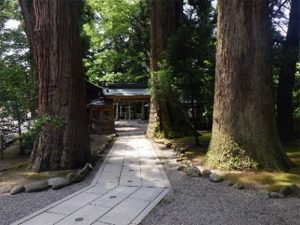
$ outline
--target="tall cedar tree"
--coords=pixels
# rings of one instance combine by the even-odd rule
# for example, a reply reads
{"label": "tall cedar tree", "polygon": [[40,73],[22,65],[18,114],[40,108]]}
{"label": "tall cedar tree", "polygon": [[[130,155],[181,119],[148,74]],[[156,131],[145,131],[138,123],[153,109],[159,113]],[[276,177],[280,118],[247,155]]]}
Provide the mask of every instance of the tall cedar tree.
{"label": "tall cedar tree", "polygon": [[291,0],[291,6],[290,15],[286,40],[283,47],[282,59],[280,71],[279,80],[277,100],[277,119],[280,138],[284,141],[289,141],[294,138],[293,121],[293,90],[295,82],[296,62],[297,64],[299,54],[300,32],[300,0]]}
{"label": "tall cedar tree", "polygon": [[218,23],[216,69],[215,93],[214,102],[213,123],[212,138],[206,160],[207,165],[217,168],[228,169],[287,169],[289,166],[289,161],[287,157],[283,152],[276,128],[275,117],[275,111],[273,99],[272,74],[271,49],[271,21],[270,23],[268,0],[253,1],[245,0],[220,0],[218,3]]}
{"label": "tall cedar tree", "polygon": [[147,134],[149,137],[153,137],[160,133],[161,133],[168,137],[173,133],[182,133],[192,129],[187,122],[184,114],[180,107],[174,108],[173,105],[179,105],[178,100],[173,98],[172,93],[167,93],[168,99],[163,103],[159,101],[160,97],[156,93],[155,87],[157,78],[155,73],[160,70],[159,65],[163,60],[168,44],[170,38],[179,27],[183,11],[183,4],[182,0],[167,0],[163,1],[159,0],[151,0],[151,12],[150,52],[151,86],[152,89],[151,94],[151,101],[149,123]]}
{"label": "tall cedar tree", "polygon": [[89,145],[84,85],[82,69],[82,59],[80,47],[80,29],[79,22],[82,3],[80,0],[19,0],[23,15],[25,20],[26,30],[32,49],[38,75],[39,102],[38,109],[39,116],[49,115],[52,121],[43,127],[36,140],[32,154],[32,170],[37,171],[54,170],[64,168],[69,169],[79,167],[89,160],[90,156]]}

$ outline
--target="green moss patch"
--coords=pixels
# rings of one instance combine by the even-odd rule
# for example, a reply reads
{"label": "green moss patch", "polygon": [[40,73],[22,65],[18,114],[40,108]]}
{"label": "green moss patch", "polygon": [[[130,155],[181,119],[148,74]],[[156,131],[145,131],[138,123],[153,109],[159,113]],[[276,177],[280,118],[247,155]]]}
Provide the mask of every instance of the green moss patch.
{"label": "green moss patch", "polygon": [[61,176],[66,176],[66,174],[73,171],[73,170],[52,171],[39,173],[33,172],[29,169],[30,161],[30,154],[26,154],[22,155],[19,154],[19,142],[16,142],[11,145],[5,149],[4,156],[4,160],[0,160],[0,186],[13,185],[11,186],[18,185],[22,185],[29,182],[44,179],[48,179],[52,177]]}
{"label": "green moss patch", "polygon": [[[287,154],[289,158],[296,166],[287,172],[277,171],[269,172],[271,171],[260,171],[256,172],[246,171],[222,171],[224,178],[232,183],[238,183],[242,184],[246,186],[272,191],[276,191],[280,190],[283,186],[288,186],[294,183],[300,187],[300,140],[298,140],[286,146],[284,146],[284,150]],[[175,143],[184,146],[188,147],[188,149],[185,153],[185,156],[190,159],[193,163],[197,164],[202,165],[206,155],[211,136],[211,132],[201,132],[200,140],[201,146],[194,146],[194,137],[185,137],[173,140]]]}

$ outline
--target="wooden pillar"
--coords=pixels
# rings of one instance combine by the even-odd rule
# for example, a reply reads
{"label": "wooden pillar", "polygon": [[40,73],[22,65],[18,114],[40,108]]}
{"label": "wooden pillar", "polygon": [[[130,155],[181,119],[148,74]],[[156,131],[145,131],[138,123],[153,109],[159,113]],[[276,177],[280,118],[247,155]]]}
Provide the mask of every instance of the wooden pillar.
{"label": "wooden pillar", "polygon": [[115,120],[119,120],[119,104],[117,101],[116,105],[115,118]]}
{"label": "wooden pillar", "polygon": [[120,117],[123,117],[123,106],[121,104],[120,109]]}
{"label": "wooden pillar", "polygon": [[141,106],[141,119],[144,120],[145,120],[145,105],[144,101],[142,101]]}
{"label": "wooden pillar", "polygon": [[131,106],[132,105],[128,104],[128,119],[131,120]]}

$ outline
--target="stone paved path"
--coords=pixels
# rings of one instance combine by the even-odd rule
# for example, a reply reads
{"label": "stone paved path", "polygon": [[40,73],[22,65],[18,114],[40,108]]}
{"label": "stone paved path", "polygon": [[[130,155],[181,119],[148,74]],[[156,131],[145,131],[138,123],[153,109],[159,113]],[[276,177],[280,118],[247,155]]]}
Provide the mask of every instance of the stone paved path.
{"label": "stone paved path", "polygon": [[33,225],[51,225],[55,224],[60,225],[88,225],[92,224],[97,225],[134,225],[139,223],[160,201],[167,193],[170,187],[169,181],[150,142],[139,132],[135,132],[131,129],[129,133],[123,130],[122,134],[117,140],[111,149],[103,164],[100,168],[91,185],[84,189],[71,195],[16,222],[14,225],[20,224]]}

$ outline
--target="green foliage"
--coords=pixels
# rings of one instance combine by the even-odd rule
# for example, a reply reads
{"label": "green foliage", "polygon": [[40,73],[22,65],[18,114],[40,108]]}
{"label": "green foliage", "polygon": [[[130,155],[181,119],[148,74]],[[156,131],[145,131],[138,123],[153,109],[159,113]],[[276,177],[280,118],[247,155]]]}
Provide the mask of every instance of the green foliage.
{"label": "green foliage", "polygon": [[18,5],[16,0],[1,0],[0,3],[0,32],[4,27],[5,23],[10,19],[15,18],[18,16],[18,12],[17,7],[18,9]]}
{"label": "green foliage", "polygon": [[[155,96],[160,106],[167,106],[165,110],[171,110],[169,113],[172,121],[178,121],[178,116],[176,119],[176,113],[183,110],[185,103],[197,102],[199,115],[212,115],[212,109],[214,82],[215,52],[216,42],[214,34],[215,24],[215,12],[211,5],[211,1],[207,0],[202,2],[194,1],[188,1],[185,6],[185,15],[182,24],[172,36],[169,41],[167,49],[159,66],[159,71],[153,74],[151,81],[152,96]],[[169,131],[180,131],[180,128],[176,128]],[[172,123],[166,127],[175,127]],[[197,122],[191,121],[195,127]],[[178,134],[173,134],[170,136],[178,136]],[[179,102],[183,104],[178,105]],[[171,104],[177,104],[177,106]]]}
{"label": "green foliage", "polygon": [[18,21],[20,17],[17,1],[5,1],[0,2],[3,7],[0,14],[3,23],[0,28],[0,67],[1,71],[0,76],[0,130],[5,136],[14,133],[22,127],[27,119],[27,115],[32,108],[32,103],[34,100],[36,95],[35,80],[30,69],[30,57],[29,50],[24,31],[23,26],[19,25],[18,29],[14,29],[5,26],[6,22],[12,20]]}
{"label": "green foliage", "polygon": [[45,126],[53,126],[54,128],[61,129],[65,126],[65,121],[63,118],[57,117],[52,117],[48,115],[44,115],[36,118],[32,121],[32,125],[28,131],[22,134],[23,145],[25,149],[31,150],[33,147],[34,142],[37,136],[42,130]]}
{"label": "green foliage", "polygon": [[149,56],[149,21],[149,10],[148,1],[138,0],[134,1],[130,0],[118,0],[114,1],[106,0],[87,0],[86,2],[94,19],[84,24],[83,28],[86,36],[90,38],[90,42],[91,48],[85,58],[84,62],[87,72],[88,77],[95,82],[146,82],[148,78]]}
{"label": "green foliage", "polygon": [[[274,60],[273,71],[273,79],[275,88],[275,92],[277,92],[277,88],[279,81],[280,66],[286,61],[286,55],[283,54],[284,45],[286,40],[286,36],[288,27],[289,17],[290,1],[278,0],[273,0],[269,3],[272,10],[272,28],[273,50],[273,56]],[[295,86],[293,91],[293,95],[294,115],[297,119],[300,118],[300,62],[298,62],[296,67]],[[295,49],[295,51],[299,52],[299,49]],[[300,59],[300,54],[298,58]]]}

